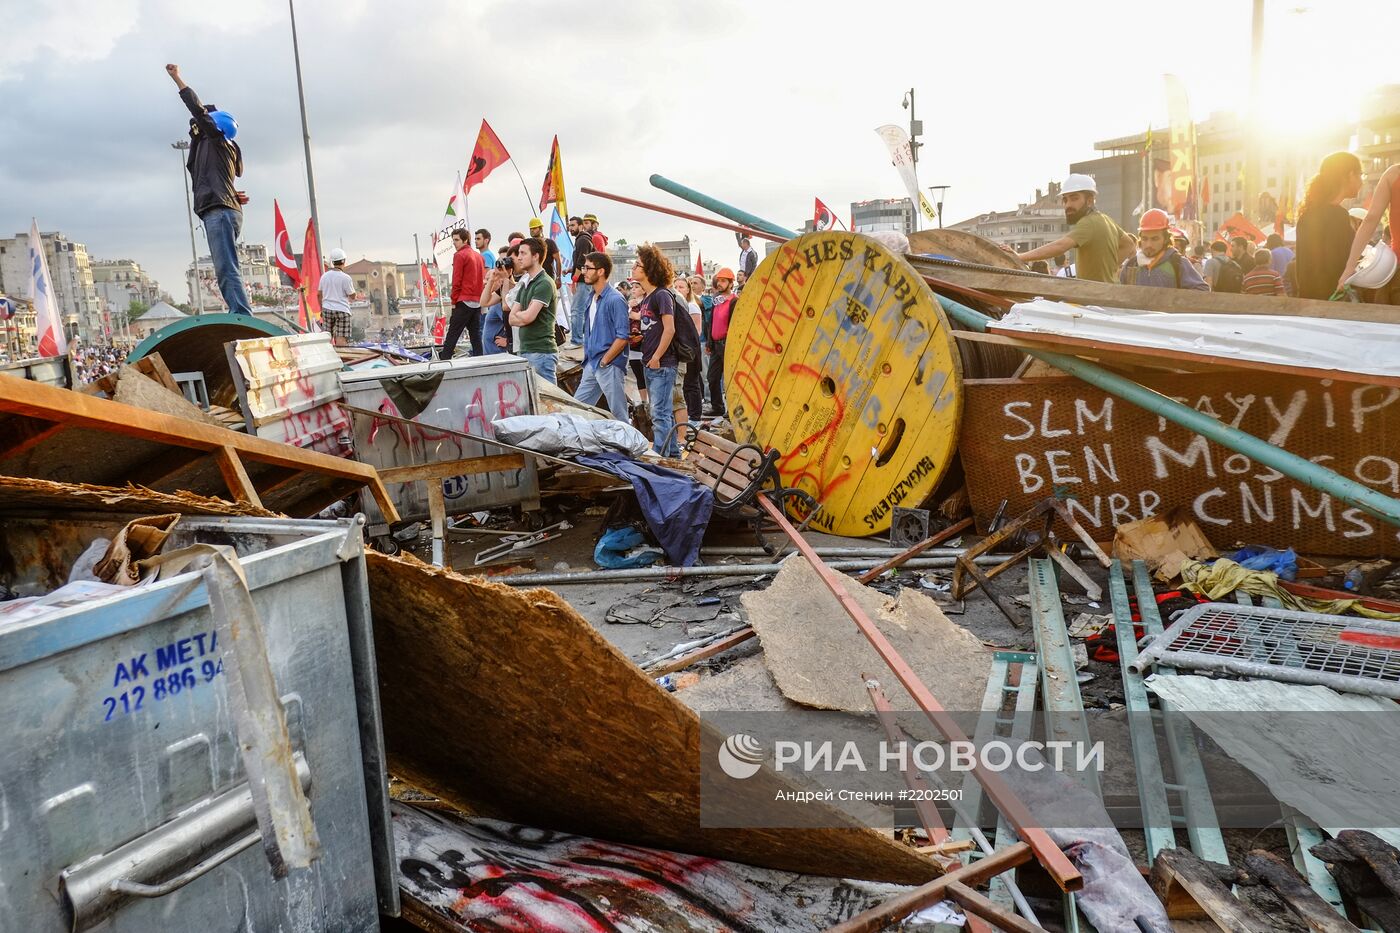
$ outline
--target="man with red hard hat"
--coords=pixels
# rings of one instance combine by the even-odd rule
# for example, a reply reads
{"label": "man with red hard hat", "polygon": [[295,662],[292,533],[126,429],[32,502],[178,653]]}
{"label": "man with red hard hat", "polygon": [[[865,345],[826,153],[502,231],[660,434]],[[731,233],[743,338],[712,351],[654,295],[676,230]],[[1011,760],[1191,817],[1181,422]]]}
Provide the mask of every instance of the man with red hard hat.
{"label": "man with red hard hat", "polygon": [[1164,210],[1153,208],[1143,213],[1139,227],[1138,248],[1136,254],[1125,260],[1119,272],[1119,283],[1156,287],[1207,291],[1208,287],[1194,267],[1171,243],[1172,232],[1170,218]]}

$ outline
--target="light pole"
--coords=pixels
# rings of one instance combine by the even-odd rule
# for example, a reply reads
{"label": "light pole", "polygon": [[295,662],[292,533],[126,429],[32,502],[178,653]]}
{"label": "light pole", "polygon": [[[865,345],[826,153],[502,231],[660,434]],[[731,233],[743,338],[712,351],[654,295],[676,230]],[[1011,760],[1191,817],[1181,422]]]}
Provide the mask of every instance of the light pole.
{"label": "light pole", "polygon": [[915,119],[915,90],[911,87],[905,94],[902,104],[903,108],[909,110],[910,114],[909,133],[910,138],[911,158],[913,164],[917,167],[918,157],[918,150],[923,144],[917,141],[923,130],[922,121]]}
{"label": "light pole", "polygon": [[324,256],[314,182],[310,144],[309,129],[307,120],[294,10],[294,0],[288,0],[301,121],[302,125],[310,211],[312,219],[314,235],[318,256]]}
{"label": "light pole", "polygon": [[938,217],[938,225],[939,229],[943,229],[943,207],[946,190],[952,186],[949,185],[936,185],[929,186],[929,190],[934,194]]}
{"label": "light pole", "polygon": [[180,173],[187,206],[187,215],[189,224],[193,266],[193,281],[191,289],[194,293],[196,304],[196,315],[202,315],[203,311],[202,290],[199,278],[199,269],[190,192],[185,162],[185,153],[190,149],[190,142],[186,140],[181,140],[171,144],[172,148],[180,152]]}

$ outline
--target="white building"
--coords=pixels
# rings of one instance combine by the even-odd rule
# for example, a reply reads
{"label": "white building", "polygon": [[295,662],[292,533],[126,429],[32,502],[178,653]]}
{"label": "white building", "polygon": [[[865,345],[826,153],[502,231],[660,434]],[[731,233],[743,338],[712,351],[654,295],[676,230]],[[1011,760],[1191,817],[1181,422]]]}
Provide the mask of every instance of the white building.
{"label": "white building", "polygon": [[949,225],[949,229],[972,233],[998,244],[1010,247],[1018,252],[1025,252],[1048,244],[1065,235],[1069,230],[1059,198],[1059,184],[1051,181],[1048,192],[1036,188],[1034,200],[1020,204],[1013,210],[989,212]]}
{"label": "white building", "polygon": [[915,211],[912,202],[907,198],[875,199],[850,203],[852,228],[854,232],[869,233],[885,231],[893,231],[908,234],[915,232]]}
{"label": "white building", "polygon": [[[281,280],[269,259],[268,249],[265,245],[240,243],[236,246],[243,282],[250,300],[259,295],[277,295]],[[201,256],[198,262],[198,276],[205,312],[227,311],[227,307],[219,290],[211,256]],[[195,294],[195,268],[192,263],[186,270],[186,285],[191,305],[198,307]]]}
{"label": "white building", "polygon": [[[77,335],[86,343],[100,342],[103,336],[102,306],[94,286],[92,270],[85,245],[69,241],[61,232],[41,232],[48,267],[68,335]],[[29,238],[27,233],[19,233],[14,237],[0,240],[0,293],[28,297],[29,267]]]}

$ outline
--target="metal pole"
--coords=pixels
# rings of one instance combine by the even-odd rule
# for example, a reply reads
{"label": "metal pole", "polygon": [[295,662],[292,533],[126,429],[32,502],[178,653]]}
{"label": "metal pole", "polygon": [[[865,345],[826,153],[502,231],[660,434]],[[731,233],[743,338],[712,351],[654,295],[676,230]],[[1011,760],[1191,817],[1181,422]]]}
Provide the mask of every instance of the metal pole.
{"label": "metal pole", "polygon": [[772,235],[769,239],[791,239],[797,235],[793,232],[749,213],[716,200],[658,174],[652,174],[649,180],[653,186],[727,218],[735,222]]}
{"label": "metal pole", "polygon": [[[1304,458],[1228,425],[1091,362],[1073,356],[1037,349],[1024,349],[1026,353],[1105,391],[1167,419],[1310,487],[1329,494],[1346,505],[1355,506],[1393,525],[1400,526],[1400,501]],[[985,333],[992,318],[939,294],[937,298],[944,311],[957,322],[973,330]],[[795,238],[797,234],[704,195],[681,188],[699,199],[686,198],[731,219],[744,215],[745,222],[760,221],[766,229]],[[936,278],[924,277],[933,284],[941,285]]]}
{"label": "metal pole", "polygon": [[[824,557],[839,557],[863,559],[880,559],[898,556],[907,553],[907,549],[901,549],[884,547],[834,546],[813,548],[816,553]],[[757,546],[718,546],[714,547],[703,547],[700,552],[700,557],[762,557],[771,556],[769,552]],[[922,557],[955,557],[965,552],[965,548],[933,548],[919,552]]]}
{"label": "metal pole", "polygon": [[[669,566],[608,570],[514,575],[495,577],[495,581],[515,586],[554,586],[580,583],[631,581],[662,581],[683,578],[762,576],[777,573],[782,567],[783,563],[766,563],[675,567]],[[953,568],[957,558],[917,558],[904,564],[906,568],[923,570]],[[867,570],[877,565],[877,560],[845,560],[824,562],[824,566],[836,571],[856,571]],[[996,565],[1005,559],[988,555],[974,559],[977,564]]]}
{"label": "metal pole", "polygon": [[300,113],[302,126],[310,211],[318,257],[324,257],[321,238],[322,231],[319,219],[311,153],[309,130],[307,118],[294,8],[294,0],[288,0]]}
{"label": "metal pole", "polygon": [[780,236],[750,227],[718,221],[698,215],[668,207],[583,186],[581,192],[626,204],[739,233],[776,242],[785,242],[789,237]]}
{"label": "metal pole", "polygon": [[419,318],[421,326],[425,325],[426,315],[425,267],[421,258],[418,233],[414,232],[415,257],[418,268],[420,282],[419,293],[420,313]]}
{"label": "metal pole", "polygon": [[189,224],[193,266],[193,278],[191,286],[194,295],[196,306],[196,315],[202,315],[203,311],[202,291],[199,274],[199,264],[198,259],[188,174],[186,169],[184,152],[189,151],[190,145],[189,140],[181,140],[171,144],[173,148],[180,152],[180,173],[187,206],[187,216]]}
{"label": "metal pole", "polygon": [[1258,219],[1258,202],[1260,190],[1260,113],[1261,71],[1263,48],[1265,7],[1264,0],[1254,0],[1251,25],[1251,48],[1248,128],[1245,139],[1244,215],[1248,218]]}

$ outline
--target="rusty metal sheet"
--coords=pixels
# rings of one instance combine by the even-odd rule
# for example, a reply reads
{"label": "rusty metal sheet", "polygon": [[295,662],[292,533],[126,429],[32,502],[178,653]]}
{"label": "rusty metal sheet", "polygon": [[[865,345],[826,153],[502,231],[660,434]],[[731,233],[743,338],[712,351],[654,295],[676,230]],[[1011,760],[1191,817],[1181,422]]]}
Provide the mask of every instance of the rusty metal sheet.
{"label": "rusty metal sheet", "polygon": [[[1010,499],[1006,514],[1017,515],[1051,493],[1069,498],[1069,509],[1099,541],[1112,538],[1115,526],[1180,507],[1198,522],[1212,544],[1225,549],[1242,542],[1294,548],[1303,553],[1343,556],[1400,556],[1397,529],[1147,411],[1074,379],[965,381],[965,411],[960,446],[970,499],[980,529],[984,530],[1003,499]],[[1400,388],[1335,383],[1327,379],[1237,372],[1144,375],[1140,380],[1145,386],[1390,495],[1400,495]]]}
{"label": "rusty metal sheet", "polygon": [[241,400],[252,431],[261,437],[337,456],[347,456],[350,450],[349,443],[341,444],[342,436],[348,441],[350,432],[350,416],[339,403],[344,397],[338,376],[343,365],[328,333],[311,333],[265,337],[236,341],[232,353],[245,387]]}
{"label": "rusty metal sheet", "polygon": [[806,235],[785,243],[759,266],[733,311],[724,361],[726,398],[737,439],[780,451],[778,470],[783,484],[809,493],[824,506],[812,526],[838,535],[864,536],[888,530],[894,505],[920,505],[934,490],[953,458],[961,409],[961,365],[946,319],[928,286],[905,260],[868,236],[827,231]]}

